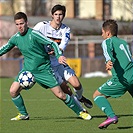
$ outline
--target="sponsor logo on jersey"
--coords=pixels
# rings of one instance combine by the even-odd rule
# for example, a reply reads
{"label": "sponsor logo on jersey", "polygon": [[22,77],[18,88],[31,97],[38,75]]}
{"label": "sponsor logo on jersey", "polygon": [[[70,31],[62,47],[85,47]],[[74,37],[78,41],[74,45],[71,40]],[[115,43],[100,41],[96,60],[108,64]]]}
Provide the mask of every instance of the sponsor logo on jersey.
{"label": "sponsor logo on jersey", "polygon": [[54,41],[59,45],[61,43],[61,39],[51,37],[47,37]]}
{"label": "sponsor logo on jersey", "polygon": [[52,33],[48,32],[47,33],[48,35],[52,35]]}
{"label": "sponsor logo on jersey", "polygon": [[66,33],[66,36],[69,40],[70,38],[70,33]]}

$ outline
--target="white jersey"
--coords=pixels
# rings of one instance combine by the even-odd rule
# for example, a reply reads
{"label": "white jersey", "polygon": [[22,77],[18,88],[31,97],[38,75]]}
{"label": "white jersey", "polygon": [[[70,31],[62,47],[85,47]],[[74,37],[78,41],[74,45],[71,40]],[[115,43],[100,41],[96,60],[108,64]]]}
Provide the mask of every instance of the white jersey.
{"label": "white jersey", "polygon": [[[40,31],[43,35],[49,38],[58,43],[60,49],[62,49],[64,51],[66,47],[67,46],[70,39],[70,28],[64,24],[61,24],[61,27],[58,29],[54,29],[52,26],[51,28],[50,21],[42,21],[44,22],[39,22],[38,25],[37,23],[33,29]],[[50,56],[51,64],[52,66],[56,66],[60,64],[59,63],[57,59],[54,55],[52,55]]]}

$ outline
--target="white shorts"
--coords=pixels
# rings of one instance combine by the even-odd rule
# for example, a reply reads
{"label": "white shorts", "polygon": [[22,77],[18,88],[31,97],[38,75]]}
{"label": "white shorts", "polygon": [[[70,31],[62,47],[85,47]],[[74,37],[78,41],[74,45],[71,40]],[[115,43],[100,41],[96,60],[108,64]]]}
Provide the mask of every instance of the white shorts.
{"label": "white shorts", "polygon": [[67,65],[66,66],[61,64],[57,66],[52,66],[53,71],[54,69],[55,76],[57,80],[60,85],[65,81],[68,81],[69,78],[73,76],[75,76],[75,71],[72,69]]}

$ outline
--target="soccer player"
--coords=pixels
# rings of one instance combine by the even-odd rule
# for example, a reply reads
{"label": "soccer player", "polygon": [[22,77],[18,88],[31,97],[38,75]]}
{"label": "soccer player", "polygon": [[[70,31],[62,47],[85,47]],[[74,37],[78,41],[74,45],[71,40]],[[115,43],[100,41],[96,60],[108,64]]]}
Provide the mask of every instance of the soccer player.
{"label": "soccer player", "polygon": [[107,115],[107,119],[102,123],[98,126],[101,129],[106,128],[111,124],[115,124],[118,122],[118,118],[114,112],[107,98],[111,97],[115,98],[119,97],[123,95],[128,91],[131,96],[133,97],[133,64],[131,54],[129,50],[129,46],[128,46],[127,42],[117,37],[118,30],[118,26],[116,21],[114,20],[107,20],[103,23],[102,28],[102,36],[104,40],[102,43],[103,54],[104,54],[106,62],[106,70],[111,70],[112,74],[112,78],[110,79],[96,90],[93,95],[94,101],[97,106]]}
{"label": "soccer player", "polygon": [[[53,40],[58,43],[58,45],[61,51],[64,51],[67,46],[70,39],[70,28],[64,24],[62,22],[65,16],[66,10],[65,6],[57,4],[51,9],[52,19],[51,21],[46,21],[40,22],[35,25],[34,29],[39,31],[45,36]],[[93,105],[91,101],[83,96],[83,88],[79,80],[75,74],[74,70],[69,67],[68,65],[64,65],[60,64],[59,63],[54,54],[54,50],[50,47],[49,47],[45,49],[47,49],[47,50],[50,55],[51,65],[54,71],[58,81],[63,91],[69,94],[71,93],[70,90],[65,82],[67,81],[68,82],[73,86],[76,93],[76,96],[79,101],[83,103],[84,103],[85,106],[89,108],[92,108]]]}
{"label": "soccer player", "polygon": [[45,37],[40,33],[28,27],[28,22],[26,14],[22,12],[19,12],[15,14],[14,19],[18,32],[10,38],[8,42],[0,48],[0,56],[1,56],[9,51],[14,47],[17,46],[20,51],[24,57],[24,66],[21,72],[20,71],[15,81],[12,84],[10,88],[10,93],[13,102],[17,108],[19,112],[19,114],[15,117],[10,120],[28,120],[29,116],[27,111],[22,97],[20,93],[23,88],[19,85],[18,78],[19,74],[23,71],[29,71],[34,75],[36,82],[45,88],[50,88],[50,89],[56,97],[60,99],[71,109],[80,117],[86,120],[90,120],[91,116],[87,113],[83,111],[75,101],[75,100],[70,97],[69,95],[64,93],[58,84],[58,83],[54,75],[50,64],[50,60],[49,56],[45,50],[44,51],[44,46],[50,45],[50,46],[54,48],[54,50],[55,54],[59,61],[61,63],[65,65],[66,63],[66,59],[63,55],[62,57],[62,53],[59,49],[57,43]]}

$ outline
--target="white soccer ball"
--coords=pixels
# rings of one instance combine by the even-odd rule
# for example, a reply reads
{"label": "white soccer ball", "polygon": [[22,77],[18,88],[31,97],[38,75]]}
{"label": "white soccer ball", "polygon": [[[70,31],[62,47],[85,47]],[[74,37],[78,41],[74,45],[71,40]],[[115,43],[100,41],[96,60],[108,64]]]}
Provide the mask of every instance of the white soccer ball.
{"label": "white soccer ball", "polygon": [[24,88],[28,89],[32,87],[35,83],[35,79],[33,74],[32,73],[28,71],[23,71],[25,72],[22,72],[19,76],[18,80],[20,84],[20,86],[22,86]]}

